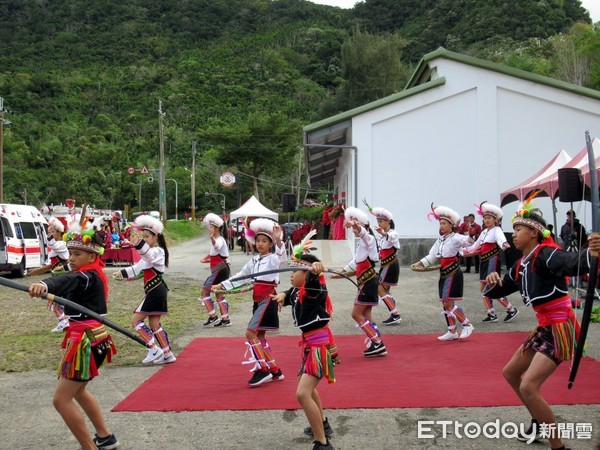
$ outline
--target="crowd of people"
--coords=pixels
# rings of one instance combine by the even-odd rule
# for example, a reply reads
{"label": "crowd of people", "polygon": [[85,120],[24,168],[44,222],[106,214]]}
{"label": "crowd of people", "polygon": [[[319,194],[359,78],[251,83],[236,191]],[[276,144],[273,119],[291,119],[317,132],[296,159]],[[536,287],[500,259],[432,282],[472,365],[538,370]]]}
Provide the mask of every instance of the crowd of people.
{"label": "crowd of people", "polygon": [[[439,237],[425,256],[410,266],[414,271],[439,270],[438,293],[448,331],[438,337],[439,342],[469,339],[476,329],[461,305],[464,281],[461,258],[468,274],[472,265],[478,273],[485,313],[483,324],[498,322],[494,299],[505,309],[504,323],[514,320],[520,311],[506,299],[508,295],[519,290],[526,306],[534,307],[539,324],[503,369],[503,375],[532,416],[527,438],[556,421],[551,408],[539,393],[544,382],[562,362],[571,358],[579,327],[567,286],[568,278],[590,271],[590,252],[600,251],[600,235],[588,235],[571,210],[561,232],[564,248],[557,246],[543,217],[530,200],[523,203],[512,219],[514,247],[523,254],[502,277],[499,253],[511,248],[501,229],[502,209],[485,201],[477,209],[484,226],[477,224],[473,213],[463,217],[447,206],[433,206],[429,218],[439,222]],[[303,223],[287,237],[293,247],[288,249],[282,227],[271,219],[257,218],[242,223],[243,237],[250,259],[232,276],[228,260],[233,237],[242,238],[231,222],[209,212],[204,218],[211,249],[201,262],[209,264],[210,273],[202,285],[199,300],[208,317],[205,327],[231,327],[232,323],[226,295],[246,289],[252,292],[252,315],[245,330],[245,344],[252,375],[247,384],[252,388],[285,379],[267,335],[279,330],[279,312],[283,306],[290,306],[293,323],[301,331],[303,354],[295,393],[310,425],[303,432],[313,438],[313,449],[332,449],[333,427],[325,416],[317,386],[322,379],[335,383],[335,366],[339,361],[335,337],[328,325],[334,308],[324,275],[328,268],[311,253],[311,239],[318,234],[316,223]],[[168,311],[168,291],[163,276],[170,262],[162,221],[150,216],[139,216],[126,236],[113,236],[113,230],[81,220],[66,229],[57,221],[49,221],[53,263],[65,272],[30,285],[29,294],[37,297],[53,294],[69,298],[76,306],[61,307],[49,301],[63,323],[65,355],[60,364],[53,404],[83,449],[116,449],[120,444],[105,422],[97,402],[86,386],[98,373],[98,368],[117,352],[111,337],[99,316],[107,313],[108,284],[100,257],[105,248],[127,239],[142,257],[138,263],[114,272],[115,280],[143,279],[144,296],[132,315],[131,326],[148,349],[142,364],[173,364],[177,360],[160,320]],[[401,323],[399,306],[390,289],[398,285],[400,241],[391,212],[382,207],[370,208],[368,213],[356,207],[324,209],[323,236],[331,239],[340,223],[358,239],[354,258],[332,278],[356,276],[357,290],[351,316],[367,340],[364,358],[386,357],[389,350],[371,311],[381,302],[388,308],[390,316],[381,323],[389,327]],[[284,293],[275,292],[281,270],[292,270],[292,287]],[[550,444],[552,449],[566,449],[559,436],[550,432]],[[96,431],[94,436],[89,435],[83,414],[87,415]],[[377,225],[371,228],[369,213]]]}

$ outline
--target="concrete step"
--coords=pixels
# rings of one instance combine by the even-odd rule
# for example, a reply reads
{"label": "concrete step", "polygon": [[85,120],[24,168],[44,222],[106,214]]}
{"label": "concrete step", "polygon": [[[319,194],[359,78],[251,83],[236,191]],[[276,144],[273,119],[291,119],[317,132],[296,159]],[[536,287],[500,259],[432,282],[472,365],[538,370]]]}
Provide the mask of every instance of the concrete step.
{"label": "concrete step", "polygon": [[348,242],[344,240],[314,240],[311,246],[316,248],[310,252],[322,261],[327,268],[342,268],[351,261],[353,257]]}

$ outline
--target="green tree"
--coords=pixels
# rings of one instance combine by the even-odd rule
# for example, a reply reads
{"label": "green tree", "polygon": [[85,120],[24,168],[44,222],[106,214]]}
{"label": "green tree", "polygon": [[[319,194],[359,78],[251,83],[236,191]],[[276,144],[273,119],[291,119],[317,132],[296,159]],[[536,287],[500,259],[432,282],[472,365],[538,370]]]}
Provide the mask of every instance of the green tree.
{"label": "green tree", "polygon": [[323,106],[320,116],[325,116],[352,108],[389,95],[402,90],[408,81],[410,74],[410,66],[402,61],[402,51],[407,41],[397,34],[375,35],[357,29],[349,39],[345,41],[342,47],[341,75],[344,80],[341,84],[333,101]]}
{"label": "green tree", "polygon": [[267,174],[271,177],[285,173],[288,167],[287,165],[300,144],[300,123],[290,119],[279,112],[267,113],[258,111],[249,113],[245,119],[213,127],[202,133],[202,139],[219,148],[219,155],[216,162],[236,167],[241,171],[248,174],[252,177],[254,195],[259,199],[259,180],[262,176]]}

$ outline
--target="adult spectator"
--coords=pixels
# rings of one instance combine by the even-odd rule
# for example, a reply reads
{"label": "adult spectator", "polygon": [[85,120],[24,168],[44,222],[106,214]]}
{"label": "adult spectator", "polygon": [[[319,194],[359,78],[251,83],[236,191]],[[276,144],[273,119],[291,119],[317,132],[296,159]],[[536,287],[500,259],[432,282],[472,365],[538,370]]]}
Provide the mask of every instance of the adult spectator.
{"label": "adult spectator", "polygon": [[561,228],[560,236],[563,244],[563,249],[570,251],[579,251],[581,247],[587,247],[587,234],[585,228],[576,217],[576,213],[572,210],[566,212],[566,222]]}
{"label": "adult spectator", "polygon": [[331,223],[330,213],[333,207],[333,204],[329,203],[325,206],[322,216],[323,232],[323,239],[330,239],[330,235]]}
{"label": "adult spectator", "polygon": [[[463,235],[469,235],[475,242],[481,233],[482,229],[480,225],[475,222],[475,215],[472,213],[466,217],[466,220],[460,227]],[[471,273],[471,266],[474,260],[475,273],[479,273],[479,264],[480,262],[479,255],[465,257],[465,263],[466,267],[464,273]]]}

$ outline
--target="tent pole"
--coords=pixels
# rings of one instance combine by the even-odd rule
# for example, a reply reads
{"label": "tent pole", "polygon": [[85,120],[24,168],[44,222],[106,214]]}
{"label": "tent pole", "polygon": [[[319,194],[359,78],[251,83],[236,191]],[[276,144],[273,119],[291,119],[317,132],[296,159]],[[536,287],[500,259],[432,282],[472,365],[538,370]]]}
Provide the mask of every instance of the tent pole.
{"label": "tent pole", "polygon": [[559,231],[557,227],[557,217],[556,215],[557,211],[556,202],[555,198],[552,198],[552,210],[553,214],[554,232],[555,236],[557,236],[557,234]]}

